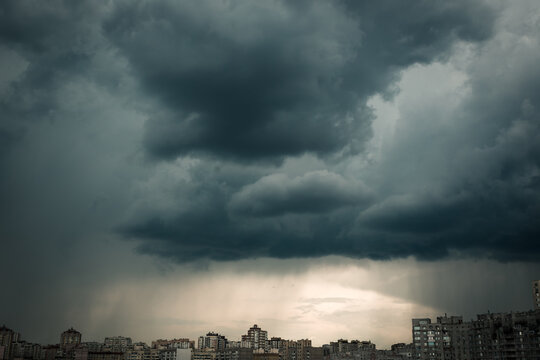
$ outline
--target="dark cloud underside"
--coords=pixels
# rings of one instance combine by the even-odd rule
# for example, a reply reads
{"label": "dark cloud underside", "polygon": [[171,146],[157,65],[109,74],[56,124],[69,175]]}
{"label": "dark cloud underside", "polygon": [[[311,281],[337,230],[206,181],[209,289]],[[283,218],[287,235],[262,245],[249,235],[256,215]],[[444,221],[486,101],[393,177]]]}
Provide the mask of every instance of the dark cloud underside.
{"label": "dark cloud underside", "polygon": [[[325,154],[343,150],[352,154],[359,152],[370,135],[371,114],[364,105],[368,97],[378,92],[386,92],[397,78],[399,70],[414,63],[431,61],[444,56],[456,40],[481,40],[489,36],[492,19],[490,11],[479,5],[472,6],[463,1],[449,6],[431,2],[417,2],[405,5],[383,2],[377,5],[343,4],[336,2],[303,2],[291,4],[285,2],[255,3],[244,1],[222,2],[202,2],[197,6],[164,1],[133,4],[119,7],[104,28],[107,35],[129,60],[148,94],[160,100],[167,110],[152,116],[148,123],[146,135],[146,146],[154,156],[168,158],[189,153],[209,153],[253,160],[312,152]],[[481,11],[484,15],[480,20],[476,17]]]}
{"label": "dark cloud underside", "polygon": [[[8,1],[0,4],[0,50],[2,70],[0,90],[0,164],[6,177],[0,178],[2,237],[40,242],[44,233],[66,242],[88,230],[115,231],[125,238],[139,240],[140,251],[184,262],[205,258],[224,260],[263,257],[313,257],[333,254],[378,259],[414,256],[423,259],[463,256],[535,261],[539,257],[540,145],[540,53],[535,4],[522,3],[511,9],[479,1],[376,1],[256,2],[239,1],[114,1],[109,3]],[[370,147],[377,115],[370,102],[376,95],[390,102],[399,97],[401,77],[417,68],[426,69],[443,64],[449,76],[426,84],[427,89],[405,90],[394,134],[376,155]],[[458,72],[467,80],[445,93],[452,71]],[[408,92],[419,97],[409,105]]]}

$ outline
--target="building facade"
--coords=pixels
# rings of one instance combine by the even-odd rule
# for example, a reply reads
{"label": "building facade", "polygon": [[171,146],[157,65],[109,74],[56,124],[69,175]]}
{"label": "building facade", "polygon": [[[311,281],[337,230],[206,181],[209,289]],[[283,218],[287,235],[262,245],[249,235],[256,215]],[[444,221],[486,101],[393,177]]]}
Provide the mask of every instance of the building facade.
{"label": "building facade", "polygon": [[532,282],[532,288],[533,304],[533,308],[537,310],[540,309],[540,280],[536,280]]}
{"label": "building facade", "polygon": [[72,328],[70,328],[62,333],[60,339],[60,345],[63,349],[75,347],[75,346],[80,344],[81,342],[82,337],[81,333]]}
{"label": "building facade", "polygon": [[268,349],[268,332],[263,330],[255,324],[248,331],[246,335],[242,335],[241,342],[242,347],[247,348],[256,349],[254,350],[261,349]]}
{"label": "building facade", "polygon": [[540,309],[525,312],[491,313],[477,315],[477,319],[465,323],[461,317],[438,317],[436,323],[432,323],[430,319],[412,319],[414,352],[412,356],[416,359],[450,360],[519,359],[540,359]]}

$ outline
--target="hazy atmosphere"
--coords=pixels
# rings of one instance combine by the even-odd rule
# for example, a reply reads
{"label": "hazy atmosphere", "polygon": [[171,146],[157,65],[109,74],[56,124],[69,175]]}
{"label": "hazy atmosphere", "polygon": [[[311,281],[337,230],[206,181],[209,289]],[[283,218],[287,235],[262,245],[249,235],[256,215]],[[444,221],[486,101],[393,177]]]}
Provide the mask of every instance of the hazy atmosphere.
{"label": "hazy atmosphere", "polygon": [[30,341],[56,343],[61,332],[73,325],[87,342],[118,334],[146,342],[159,338],[188,337],[192,339],[213,330],[237,340],[255,323],[270,335],[293,339],[310,338],[318,346],[340,338],[370,340],[382,349],[398,342],[411,342],[411,318],[453,314],[471,318],[478,313],[532,309],[531,281],[540,278],[540,5],[539,1],[245,1],[241,0],[153,1],[0,1],[0,262],[3,274],[0,289],[0,321]]}

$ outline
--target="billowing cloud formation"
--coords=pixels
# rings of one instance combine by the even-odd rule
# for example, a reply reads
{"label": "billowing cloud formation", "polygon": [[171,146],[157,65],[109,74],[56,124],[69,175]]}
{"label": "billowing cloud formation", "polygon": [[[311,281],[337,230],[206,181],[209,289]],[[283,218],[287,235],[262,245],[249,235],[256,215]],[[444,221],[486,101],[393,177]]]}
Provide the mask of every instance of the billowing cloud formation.
{"label": "billowing cloud formation", "polygon": [[110,233],[138,241],[139,251],[183,262],[204,259],[227,260],[263,257],[313,257],[333,254],[359,258],[387,259],[411,256],[426,259],[460,256],[488,257],[503,260],[535,260],[540,252],[538,216],[540,212],[539,163],[540,52],[535,3],[524,2],[512,8],[480,2],[325,2],[272,2],[262,4],[238,0],[220,2],[114,1],[106,5],[58,1],[37,5],[31,1],[4,2],[0,13],[2,70],[1,103],[1,167],[11,176],[0,179],[2,237],[8,239],[23,239],[29,243],[41,241],[44,233],[64,244],[99,232]]}
{"label": "billowing cloud formation", "polygon": [[168,158],[189,153],[207,152],[219,156],[230,156],[254,160],[313,152],[323,154],[340,151],[351,154],[360,152],[366,139],[370,137],[371,112],[364,106],[367,98],[377,92],[387,92],[398,76],[398,71],[413,63],[428,62],[445,54],[457,40],[482,40],[489,35],[492,20],[490,10],[482,6],[460,2],[447,6],[425,1],[393,7],[394,3],[379,3],[375,6],[322,1],[289,3],[280,1],[261,4],[248,1],[182,3],[163,1],[155,2],[128,3],[118,8],[105,25],[106,34],[132,64],[134,72],[150,95],[157,97],[167,109],[154,114],[147,125],[146,144],[152,155]]}
{"label": "billowing cloud formation", "polygon": [[263,216],[281,215],[285,213],[313,213],[326,212],[340,207],[354,205],[367,201],[369,197],[369,191],[362,183],[349,183],[342,177],[336,174],[325,171],[307,173],[303,176],[292,179],[283,174],[273,174],[259,179],[256,183],[248,185],[232,196],[230,203],[230,209],[234,212],[248,215]]}
{"label": "billowing cloud formation", "polygon": [[[186,254],[183,249],[205,249],[205,254],[193,255],[217,259],[265,256],[289,257],[314,256],[327,253],[383,259],[413,255],[422,259],[434,259],[451,256],[491,257],[501,260],[535,260],[538,254],[538,236],[539,192],[536,186],[538,173],[538,81],[529,76],[539,55],[537,38],[533,31],[534,21],[530,21],[530,27],[512,28],[514,14],[508,12],[501,15],[493,39],[472,46],[463,42],[453,48],[453,54],[447,54],[456,33],[464,34],[463,39],[475,39],[465,25],[444,25],[448,32],[431,30],[436,34],[445,34],[428,46],[420,39],[411,42],[419,46],[412,52],[425,55],[410,62],[426,62],[448,58],[447,65],[433,65],[413,68],[401,84],[402,92],[395,100],[399,117],[386,143],[373,153],[368,148],[362,156],[341,158],[298,171],[289,164],[275,170],[269,169],[256,182],[252,180],[226,188],[227,180],[211,171],[202,182],[225,180],[216,189],[221,194],[204,207],[216,216],[201,215],[198,222],[178,216],[166,223],[155,221],[138,223],[129,234],[155,240],[144,243],[144,252],[164,254]],[[354,196],[345,194],[339,184],[333,184],[332,199],[321,200],[320,192],[313,191],[304,179],[320,172],[322,166],[352,182],[362,180],[375,194],[370,207],[357,203]],[[405,37],[396,43],[386,37],[382,43],[387,52],[397,51],[396,60],[406,52],[401,46],[411,38]],[[425,16],[407,17],[407,25],[395,24],[396,28],[418,29],[409,22],[424,20],[449,9],[457,10],[453,7],[429,11]],[[211,218],[213,226],[219,223],[219,237],[210,241],[202,226],[190,227]],[[368,46],[369,31],[364,30],[361,46]],[[510,48],[500,44],[518,39],[522,41]],[[355,9],[385,13],[396,9]],[[179,224],[191,224],[189,229],[178,228]],[[509,63],[514,65],[514,71],[505,71]],[[485,26],[475,34],[487,34]],[[303,160],[290,160],[291,164],[301,164]],[[361,196],[363,190],[355,189],[354,194]],[[371,75],[376,77],[386,73],[382,71]],[[450,19],[464,19],[454,14]]]}

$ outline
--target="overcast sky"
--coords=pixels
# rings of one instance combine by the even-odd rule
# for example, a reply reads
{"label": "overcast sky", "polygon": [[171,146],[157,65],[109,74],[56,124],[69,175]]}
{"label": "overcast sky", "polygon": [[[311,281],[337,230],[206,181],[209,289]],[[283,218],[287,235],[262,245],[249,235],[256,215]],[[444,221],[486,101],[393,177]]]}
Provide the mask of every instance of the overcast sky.
{"label": "overcast sky", "polygon": [[292,339],[311,338],[316,346],[340,338],[374,340],[379,348],[411,340],[411,318],[452,314],[470,317],[489,311],[526,310],[532,308],[531,281],[540,278],[540,6],[539,1],[255,1],[233,0],[161,1],[0,1],[0,258],[1,270],[0,320],[32,342],[58,343],[60,333],[71,325],[83,333],[83,340],[102,340],[104,336],[122,335],[149,342],[155,338],[195,337],[215,330],[236,341],[255,322],[271,335]]}

